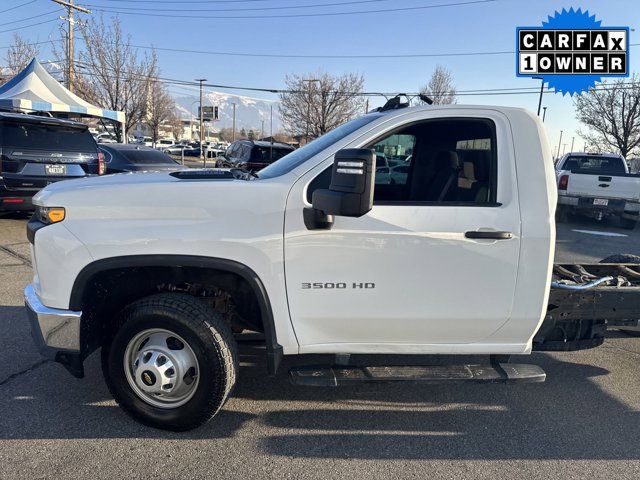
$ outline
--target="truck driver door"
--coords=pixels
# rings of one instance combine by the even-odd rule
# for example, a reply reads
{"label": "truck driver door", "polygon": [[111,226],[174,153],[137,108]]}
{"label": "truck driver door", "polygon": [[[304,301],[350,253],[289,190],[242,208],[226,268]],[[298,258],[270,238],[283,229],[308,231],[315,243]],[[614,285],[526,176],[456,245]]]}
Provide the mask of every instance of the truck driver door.
{"label": "truck driver door", "polygon": [[485,342],[510,319],[517,276],[520,245],[520,217],[508,121],[498,113],[489,111],[461,117],[450,111],[432,119],[409,119],[401,128],[385,133],[381,127],[367,140],[360,140],[349,146],[375,148],[377,167],[373,209],[361,218],[335,217],[332,229],[308,230],[303,221],[303,208],[310,207],[312,190],[329,187],[332,157],[300,178],[288,198],[285,225],[285,270],[291,318],[302,352],[332,352],[338,344],[350,353],[407,351],[441,353],[457,351],[455,345]]}

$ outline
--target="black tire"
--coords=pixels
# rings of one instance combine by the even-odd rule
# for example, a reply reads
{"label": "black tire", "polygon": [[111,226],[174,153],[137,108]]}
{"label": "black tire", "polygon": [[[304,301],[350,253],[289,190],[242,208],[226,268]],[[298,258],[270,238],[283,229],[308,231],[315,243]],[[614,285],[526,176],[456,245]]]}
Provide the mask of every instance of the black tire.
{"label": "black tire", "polygon": [[603,259],[598,263],[631,263],[640,264],[640,256],[631,254],[614,254]]}
{"label": "black tire", "polygon": [[[102,349],[102,368],[107,386],[116,401],[128,415],[146,425],[157,428],[175,431],[183,431],[192,429],[206,422],[218,412],[228,398],[235,384],[238,365],[236,343],[229,328],[218,313],[199,300],[186,294],[171,293],[153,295],[132,303],[121,312],[118,319],[120,327],[111,340]],[[168,409],[151,405],[136,394],[129,384],[124,371],[124,357],[128,342],[141,331],[154,328],[166,329],[182,337],[189,345],[199,362],[198,383],[192,396],[184,405]]]}
{"label": "black tire", "polygon": [[623,229],[631,230],[635,229],[638,223],[638,220],[634,219],[624,218],[620,218],[620,222]]}

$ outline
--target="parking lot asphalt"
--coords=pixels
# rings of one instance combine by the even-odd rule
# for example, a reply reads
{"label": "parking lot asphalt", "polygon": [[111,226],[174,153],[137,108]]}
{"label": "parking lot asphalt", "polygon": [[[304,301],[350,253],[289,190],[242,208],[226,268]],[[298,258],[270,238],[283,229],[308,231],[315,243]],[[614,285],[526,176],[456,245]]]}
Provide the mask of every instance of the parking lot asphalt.
{"label": "parking lot asphalt", "polygon": [[[540,365],[548,374],[546,383],[526,385],[366,385],[339,389],[296,387],[287,382],[287,369],[301,359],[285,359],[276,379],[267,377],[259,345],[247,343],[241,347],[241,369],[237,389],[220,414],[210,423],[191,432],[170,433],[141,426],[127,417],[112,400],[102,380],[98,358],[95,354],[86,362],[86,379],[74,379],[59,365],[41,360],[32,344],[21,293],[31,276],[24,230],[26,218],[0,216],[0,478],[391,478],[558,479],[579,478],[636,479],[640,477],[640,369],[640,339],[613,332],[601,348],[571,353],[535,354],[523,360]],[[576,219],[558,226],[556,262],[594,262],[614,253],[640,254],[640,229],[631,232],[618,228],[615,223],[601,223],[585,219]]]}

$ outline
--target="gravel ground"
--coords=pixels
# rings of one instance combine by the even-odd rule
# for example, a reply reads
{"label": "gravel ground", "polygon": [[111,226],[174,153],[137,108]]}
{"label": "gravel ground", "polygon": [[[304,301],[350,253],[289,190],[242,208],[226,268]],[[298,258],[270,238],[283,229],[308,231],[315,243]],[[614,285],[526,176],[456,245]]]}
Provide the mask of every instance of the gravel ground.
{"label": "gravel ground", "polygon": [[[640,340],[613,331],[602,348],[573,353],[535,354],[526,360],[539,365],[548,373],[547,383],[530,385],[364,386],[335,389],[294,387],[287,380],[287,368],[301,360],[286,360],[275,380],[265,375],[260,345],[248,343],[242,346],[240,380],[233,396],[215,420],[194,431],[175,434],[143,427],[125,416],[111,399],[102,379],[96,354],[86,362],[86,378],[78,381],[55,363],[41,361],[32,344],[22,304],[22,289],[30,278],[23,218],[0,217],[0,361],[0,478],[241,478],[452,478],[498,479],[639,478],[640,380]],[[596,261],[610,254],[622,252],[640,254],[640,230],[630,233],[610,224],[576,220],[558,227],[557,261]],[[620,233],[627,236],[605,237],[574,230]]]}

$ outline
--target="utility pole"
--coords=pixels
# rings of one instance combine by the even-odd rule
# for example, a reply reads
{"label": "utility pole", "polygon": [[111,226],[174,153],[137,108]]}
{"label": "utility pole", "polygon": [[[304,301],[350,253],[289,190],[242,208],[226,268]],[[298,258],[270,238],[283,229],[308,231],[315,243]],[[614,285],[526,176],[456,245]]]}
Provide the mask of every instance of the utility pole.
{"label": "utility pole", "polygon": [[306,128],[305,133],[305,144],[308,144],[309,138],[310,117],[311,103],[311,84],[320,81],[317,79],[303,79],[302,82],[307,82],[308,86],[307,109]]}
{"label": "utility pole", "polygon": [[543,107],[543,120],[542,118],[543,123],[544,123],[546,116],[547,107],[545,107],[547,106]]}
{"label": "utility pole", "polygon": [[233,114],[232,133],[232,142],[236,141],[235,140],[236,126],[236,103],[233,103]]}
{"label": "utility pole", "polygon": [[[204,158],[203,151],[203,108],[202,110],[203,102],[203,82],[208,81],[205,79],[196,79],[197,82],[199,82],[199,92],[200,96],[199,101],[199,125],[200,155],[200,159]],[[206,165],[206,158],[205,161],[205,167]]]}
{"label": "utility pole", "polygon": [[263,118],[261,121],[261,139],[260,137],[261,141],[264,137],[264,124],[265,122]]}
{"label": "utility pole", "polygon": [[558,158],[560,155],[560,148],[562,140],[563,131],[561,129],[560,133],[560,137],[558,145],[557,154],[558,152]]}
{"label": "utility pole", "polygon": [[75,25],[74,14],[75,10],[84,13],[90,14],[91,11],[83,7],[73,4],[74,0],[70,0],[66,1],[62,0],[51,0],[54,2],[67,8],[68,15],[67,18],[61,17],[60,18],[68,22],[67,39],[67,48],[66,46],[67,53],[66,78],[67,88],[73,92],[74,88],[75,73],[74,58],[74,31]]}
{"label": "utility pole", "polygon": [[574,143],[575,137],[572,137],[571,148],[570,153],[574,151],[573,149],[574,147]]}

